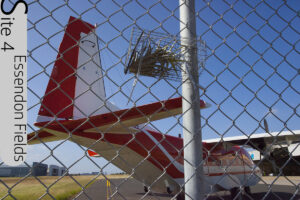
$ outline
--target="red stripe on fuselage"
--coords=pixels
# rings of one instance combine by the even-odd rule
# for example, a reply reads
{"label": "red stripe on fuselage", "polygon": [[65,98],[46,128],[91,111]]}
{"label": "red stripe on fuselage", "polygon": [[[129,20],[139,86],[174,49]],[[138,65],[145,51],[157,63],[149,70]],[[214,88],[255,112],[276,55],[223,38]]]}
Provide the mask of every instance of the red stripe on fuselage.
{"label": "red stripe on fuselage", "polygon": [[[125,134],[105,133],[103,138],[101,133],[89,132],[84,132],[79,130],[72,132],[72,130],[68,130],[74,135],[95,140],[99,140],[110,143],[123,146],[124,145],[140,155],[145,159],[148,155],[148,151],[150,156],[146,159],[158,168],[163,171],[166,169],[167,174],[174,178],[183,178],[184,174],[176,168],[173,163],[175,159],[178,162],[183,166],[183,151],[180,155],[180,151],[183,147],[183,142],[182,138],[178,138],[173,136],[166,135],[153,131],[148,131],[158,142],[154,141],[143,132],[135,133],[134,136],[130,134]],[[222,148],[218,147],[213,151],[217,154],[213,156],[217,159],[224,156],[232,153],[232,151],[226,152],[222,152]],[[50,125],[46,128],[62,132],[66,132],[66,127],[58,126],[55,122],[55,124]],[[174,160],[170,160],[160,148],[157,144],[158,143],[171,155]],[[239,172],[227,172],[227,174],[242,174],[246,172],[241,171]],[[210,173],[209,176],[219,176],[225,173]],[[210,145],[203,142],[203,146],[209,149]],[[40,138],[48,136],[43,134]],[[204,154],[204,159],[206,156]],[[236,147],[237,149],[240,147]]]}
{"label": "red stripe on fuselage", "polygon": [[[143,132],[136,133],[134,137],[130,134],[115,134],[105,133],[103,139],[101,133],[75,131],[71,134],[95,140],[99,140],[119,145],[124,145],[140,155],[145,158],[147,157],[149,151],[150,156],[146,159],[158,168],[163,171],[165,169],[170,176],[174,178],[183,178],[183,173],[177,169],[160,148]],[[53,128],[47,127],[48,129],[57,130],[55,131],[65,132],[65,129],[61,127],[57,127]]]}
{"label": "red stripe on fuselage", "polygon": [[[150,157],[146,159],[162,171],[165,169],[168,175],[175,179],[180,178],[184,178],[184,174],[175,167],[173,163],[169,160],[162,150],[143,132],[137,133],[134,136],[130,134],[118,134],[106,133],[102,139],[102,133],[75,131],[71,134],[78,136],[95,140],[99,140],[108,142],[114,144],[121,145],[125,145],[132,150],[140,155],[145,158],[148,156],[148,152],[150,153]],[[151,135],[160,141],[164,138],[174,146],[168,145],[162,145],[170,155],[174,158],[178,156],[178,152],[173,150],[175,145],[180,150],[183,146],[183,142],[182,138],[178,138],[173,136],[163,135],[157,132],[151,131]],[[249,174],[253,171],[246,171],[248,172],[241,171],[236,172],[210,173],[205,175],[212,176],[221,176],[227,174],[235,175],[242,174]],[[48,129],[57,130],[55,131],[65,132],[65,129],[61,127],[47,127]],[[39,136],[41,138],[47,137],[51,135],[44,132],[41,132]],[[183,153],[179,158],[179,163],[182,164],[183,162]],[[206,146],[206,143],[202,143]]]}
{"label": "red stripe on fuselage", "polygon": [[[253,171],[244,171],[246,172],[242,171],[237,171],[239,172],[229,172],[213,173],[206,174],[204,175],[211,176],[215,176],[230,175],[239,175],[243,174],[248,175],[253,173]],[[260,171],[254,171],[254,173],[258,173]],[[242,165],[241,167],[243,167]]]}

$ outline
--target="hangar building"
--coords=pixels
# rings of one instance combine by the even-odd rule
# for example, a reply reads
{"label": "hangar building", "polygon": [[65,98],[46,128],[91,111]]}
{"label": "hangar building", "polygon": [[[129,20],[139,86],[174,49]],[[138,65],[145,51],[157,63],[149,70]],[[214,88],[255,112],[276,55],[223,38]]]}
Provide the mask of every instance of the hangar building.
{"label": "hangar building", "polygon": [[35,176],[46,176],[47,174],[48,166],[49,165],[36,162],[33,162],[32,169],[32,175]]}
{"label": "hangar building", "polygon": [[50,165],[49,168],[49,176],[61,176],[66,172],[66,168],[64,167],[60,167],[56,165]]}
{"label": "hangar building", "polygon": [[29,174],[31,168],[24,165],[11,167],[12,166],[3,165],[1,166],[0,167],[0,177],[23,177]]}

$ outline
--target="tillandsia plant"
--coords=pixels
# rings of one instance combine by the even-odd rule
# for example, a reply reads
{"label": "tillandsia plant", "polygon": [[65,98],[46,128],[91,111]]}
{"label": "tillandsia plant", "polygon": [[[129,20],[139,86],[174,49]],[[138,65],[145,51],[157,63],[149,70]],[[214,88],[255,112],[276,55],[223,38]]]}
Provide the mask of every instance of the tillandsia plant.
{"label": "tillandsia plant", "polygon": [[[180,81],[181,65],[184,60],[181,59],[181,55],[175,51],[173,51],[173,45],[157,45],[152,42],[144,41],[144,43],[139,51],[137,51],[135,47],[133,50],[126,69],[126,72],[128,72],[145,76],[160,78],[170,79],[171,80]],[[146,43],[148,43],[147,45],[143,45]]]}

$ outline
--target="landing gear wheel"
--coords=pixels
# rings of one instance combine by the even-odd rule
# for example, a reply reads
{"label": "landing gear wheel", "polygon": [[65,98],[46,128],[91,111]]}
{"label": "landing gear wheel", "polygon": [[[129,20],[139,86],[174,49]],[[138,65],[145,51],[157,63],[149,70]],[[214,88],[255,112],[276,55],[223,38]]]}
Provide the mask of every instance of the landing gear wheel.
{"label": "landing gear wheel", "polygon": [[252,195],[251,190],[249,186],[248,186],[244,188],[245,193],[250,196]]}
{"label": "landing gear wheel", "polygon": [[231,196],[232,199],[237,200],[242,200],[243,198],[242,197],[242,193],[241,193],[239,188],[237,187],[235,187],[230,190]]}
{"label": "landing gear wheel", "polygon": [[172,190],[168,187],[167,188],[167,192],[168,194],[172,194]]}
{"label": "landing gear wheel", "polygon": [[144,192],[147,193],[149,191],[147,186],[144,186]]}
{"label": "landing gear wheel", "polygon": [[182,192],[176,197],[176,200],[185,200],[185,194],[186,193]]}

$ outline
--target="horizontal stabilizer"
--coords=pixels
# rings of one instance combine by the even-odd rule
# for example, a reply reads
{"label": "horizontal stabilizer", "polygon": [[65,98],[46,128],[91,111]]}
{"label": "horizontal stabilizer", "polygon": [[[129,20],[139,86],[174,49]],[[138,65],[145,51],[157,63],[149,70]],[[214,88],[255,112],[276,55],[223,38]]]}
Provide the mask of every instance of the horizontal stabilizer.
{"label": "horizontal stabilizer", "polygon": [[59,141],[57,140],[62,140],[62,138],[60,138],[48,132],[39,130],[39,131],[34,132],[27,134],[27,138],[28,142],[29,145],[36,144],[44,143],[48,142]]}
{"label": "horizontal stabilizer", "polygon": [[[97,126],[101,117],[97,119],[95,117],[96,126],[86,130],[83,132],[97,132],[102,131],[100,132],[121,133],[133,133],[139,131],[139,130],[133,127],[143,124],[177,115],[182,113],[182,98],[175,98],[168,100],[154,103],[128,109],[115,112],[105,116],[105,117],[110,118],[110,121],[104,124]],[[202,100],[200,103],[201,108],[205,108],[206,104]]]}
{"label": "horizontal stabilizer", "polygon": [[[77,129],[84,132],[119,133],[134,133],[139,131],[136,126],[143,124],[177,115],[182,113],[182,97],[176,98],[149,104],[122,110],[107,113],[80,119],[76,120],[63,120],[58,122],[54,121],[45,128],[52,128],[59,127],[63,126],[70,131]],[[201,100],[200,103],[200,107],[203,108],[209,107],[205,102]],[[48,123],[46,122],[39,122],[35,124],[38,127],[42,127]]]}

